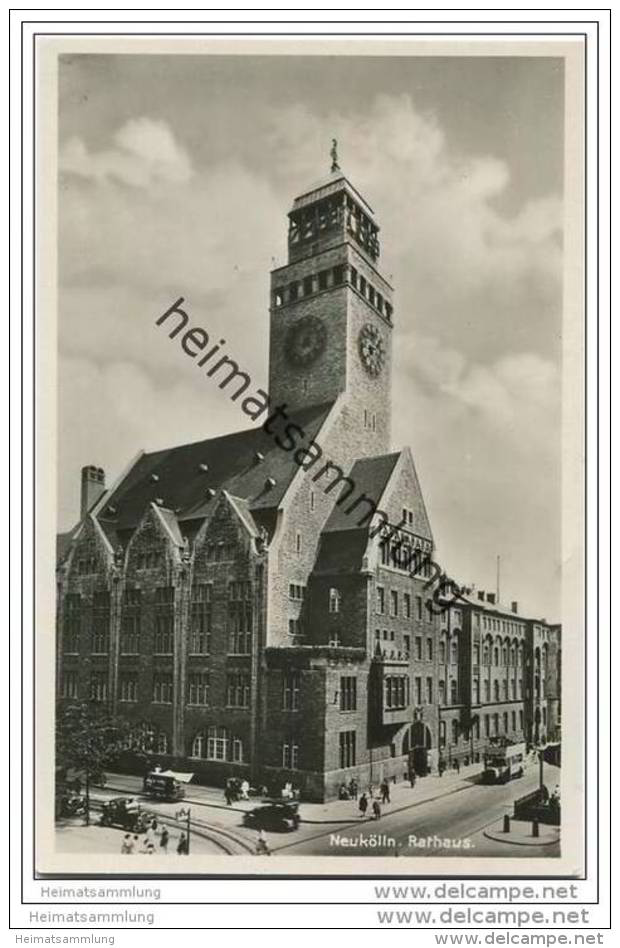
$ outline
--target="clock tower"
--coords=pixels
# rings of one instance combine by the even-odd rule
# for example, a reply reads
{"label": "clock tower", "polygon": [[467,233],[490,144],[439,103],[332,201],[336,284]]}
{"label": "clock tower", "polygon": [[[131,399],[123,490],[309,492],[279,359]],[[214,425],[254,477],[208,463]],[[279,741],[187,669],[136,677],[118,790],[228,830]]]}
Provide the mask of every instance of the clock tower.
{"label": "clock tower", "polygon": [[344,393],[347,424],[359,447],[359,455],[378,455],[390,449],[392,337],[393,317],[392,288],[379,269],[379,230],[372,209],[339,168],[334,147],[331,173],[297,197],[289,214],[288,264],[272,271],[270,318],[270,396],[274,407],[282,403],[293,410],[330,401]]}

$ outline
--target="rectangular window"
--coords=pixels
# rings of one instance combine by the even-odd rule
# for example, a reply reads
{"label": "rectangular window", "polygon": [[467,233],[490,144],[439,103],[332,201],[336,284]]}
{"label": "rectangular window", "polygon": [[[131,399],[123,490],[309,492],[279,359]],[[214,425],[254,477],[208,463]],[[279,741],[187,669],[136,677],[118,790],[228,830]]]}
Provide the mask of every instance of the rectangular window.
{"label": "rectangular window", "polygon": [[288,742],[282,744],[282,768],[289,770],[294,770],[298,769],[299,755],[299,747],[297,743],[292,742]]}
{"label": "rectangular window", "polygon": [[415,702],[418,707],[422,704],[422,681],[421,677],[415,677],[414,682]]}
{"label": "rectangular window", "polygon": [[212,619],[212,583],[194,585],[192,588],[190,610],[189,654],[194,655],[206,655],[210,653],[211,647]]}
{"label": "rectangular window", "polygon": [[192,673],[188,675],[188,703],[189,705],[206,707],[209,703],[210,681],[210,677],[208,672],[200,672],[196,673]]}
{"label": "rectangular window", "polygon": [[119,700],[125,702],[137,702],[138,698],[138,679],[136,674],[122,673],[119,678]]}
{"label": "rectangular window", "polygon": [[427,638],[426,643],[427,648],[426,651],[426,655],[427,661],[431,662],[433,659],[433,642],[432,638]]}
{"label": "rectangular window", "polygon": [[384,681],[384,706],[387,710],[404,708],[408,706],[410,698],[409,693],[409,678],[406,676],[388,676]]}
{"label": "rectangular window", "polygon": [[416,636],[415,641],[415,661],[422,661],[422,639],[420,636]]}
{"label": "rectangular window", "polygon": [[69,594],[65,596],[64,605],[63,628],[63,647],[65,653],[79,653],[80,630],[81,624],[81,596],[78,594]]}
{"label": "rectangular window", "polygon": [[153,703],[167,704],[171,704],[173,699],[173,678],[171,673],[156,673],[153,677]]}
{"label": "rectangular window", "polygon": [[250,674],[246,672],[237,672],[227,675],[227,706],[242,709],[248,709],[250,705]]}
{"label": "rectangular window", "polygon": [[302,537],[301,532],[297,531],[295,535],[295,552],[298,556],[302,551]]}
{"label": "rectangular window", "polygon": [[304,296],[311,295],[313,291],[313,280],[312,276],[308,276],[303,279],[303,288]]}
{"label": "rectangular window", "polygon": [[90,700],[95,701],[106,701],[108,698],[108,676],[106,672],[92,672],[90,678],[90,687],[89,692]]}
{"label": "rectangular window", "polygon": [[343,769],[348,768],[356,765],[356,730],[340,732],[339,736],[340,768]]}
{"label": "rectangular window", "polygon": [[289,597],[291,600],[302,601],[305,596],[305,586],[298,584],[289,584]]}
{"label": "rectangular window", "polygon": [[110,613],[110,594],[106,591],[94,593],[93,602],[92,625],[92,652],[95,654],[107,654],[109,649]]}
{"label": "rectangular window", "polygon": [[300,680],[300,676],[299,672],[293,671],[284,674],[283,685],[283,710],[291,711],[295,711],[299,710]]}
{"label": "rectangular window", "polygon": [[390,614],[393,618],[398,616],[398,592],[395,590],[390,590]]}
{"label": "rectangular window", "polygon": [[251,654],[253,622],[253,611],[251,597],[252,592],[250,582],[231,582],[229,586],[228,621],[229,654]]}
{"label": "rectangular window", "polygon": [[294,301],[298,299],[299,291],[299,285],[297,281],[295,281],[290,283],[289,288],[289,300]]}
{"label": "rectangular window", "polygon": [[319,272],[318,277],[318,286],[319,290],[323,290],[327,289],[328,285],[328,271],[324,270]]}
{"label": "rectangular window", "polygon": [[140,589],[132,588],[126,588],[123,595],[120,637],[120,654],[139,654],[140,650],[141,616],[141,606],[142,598]]}
{"label": "rectangular window", "polygon": [[172,654],[174,638],[174,587],[156,587],[155,594],[155,617],[154,654]]}
{"label": "rectangular window", "polygon": [[334,285],[340,285],[344,282],[345,278],[345,269],[343,265],[338,265],[333,268]]}
{"label": "rectangular window", "polygon": [[78,697],[78,678],[76,670],[68,670],[63,673],[62,686],[62,697],[74,699]]}
{"label": "rectangular window", "polygon": [[377,611],[380,615],[385,613],[385,590],[381,587],[377,587]]}
{"label": "rectangular window", "polygon": [[404,615],[407,619],[411,618],[411,595],[408,593],[404,593]]}
{"label": "rectangular window", "polygon": [[350,282],[353,287],[357,289],[358,281],[358,274],[356,268],[350,266]]}
{"label": "rectangular window", "polygon": [[405,657],[409,658],[411,653],[411,640],[410,635],[405,634],[403,637],[403,649]]}
{"label": "rectangular window", "polygon": [[416,618],[420,621],[422,618],[422,599],[420,596],[416,596]]}
{"label": "rectangular window", "polygon": [[353,711],[357,709],[357,678],[354,676],[344,676],[340,678],[340,712]]}
{"label": "rectangular window", "polygon": [[290,618],[288,621],[288,632],[290,636],[298,636],[303,635],[303,627],[302,622],[300,618]]}
{"label": "rectangular window", "polygon": [[426,682],[426,699],[428,704],[432,704],[433,700],[433,681],[432,677],[427,677]]}

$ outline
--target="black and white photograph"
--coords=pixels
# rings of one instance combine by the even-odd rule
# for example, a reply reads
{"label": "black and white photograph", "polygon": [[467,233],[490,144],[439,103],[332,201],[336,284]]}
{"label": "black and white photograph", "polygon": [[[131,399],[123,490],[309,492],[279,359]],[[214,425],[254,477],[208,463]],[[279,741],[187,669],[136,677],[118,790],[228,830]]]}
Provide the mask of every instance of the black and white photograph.
{"label": "black and white photograph", "polygon": [[533,39],[446,44],[280,40],[263,45],[238,39],[216,44],[196,39],[143,48],[85,39],[43,57],[39,75],[50,111],[41,118],[49,162],[39,163],[41,190],[55,213],[45,224],[53,278],[44,288],[47,389],[42,389],[50,451],[44,482],[56,553],[37,574],[49,593],[39,618],[38,700],[49,738],[38,741],[47,775],[36,798],[40,871],[163,874],[389,874],[579,876],[583,871],[584,629],[582,470],[583,303],[577,233],[582,209],[573,185],[581,162],[578,88],[583,65],[580,45]]}

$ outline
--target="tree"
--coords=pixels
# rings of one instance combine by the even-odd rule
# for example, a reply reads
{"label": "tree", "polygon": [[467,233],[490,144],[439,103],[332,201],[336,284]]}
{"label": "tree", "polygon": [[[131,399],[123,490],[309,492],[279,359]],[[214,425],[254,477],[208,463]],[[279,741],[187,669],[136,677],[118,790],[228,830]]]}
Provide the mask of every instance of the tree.
{"label": "tree", "polygon": [[84,781],[85,801],[85,824],[90,825],[90,788],[92,783],[102,780],[104,771],[122,751],[130,750],[136,755],[147,758],[143,737],[135,725],[110,713],[106,706],[96,701],[87,702],[61,703],[57,709],[56,724],[56,782],[64,780],[70,770],[78,771]]}

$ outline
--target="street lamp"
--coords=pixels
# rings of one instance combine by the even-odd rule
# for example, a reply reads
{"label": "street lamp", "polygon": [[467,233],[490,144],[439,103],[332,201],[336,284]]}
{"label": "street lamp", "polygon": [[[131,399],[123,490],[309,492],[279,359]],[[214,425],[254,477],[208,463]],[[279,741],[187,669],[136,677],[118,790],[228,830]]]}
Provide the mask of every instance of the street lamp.
{"label": "street lamp", "polygon": [[190,855],[190,843],[191,821],[191,807],[179,809],[175,814],[175,819],[179,821],[186,818],[187,824],[187,854]]}

